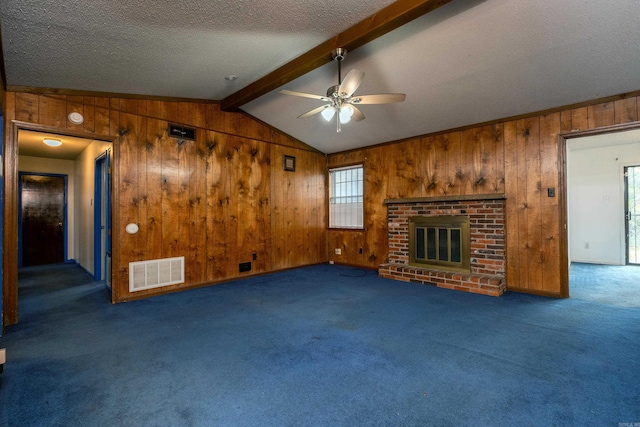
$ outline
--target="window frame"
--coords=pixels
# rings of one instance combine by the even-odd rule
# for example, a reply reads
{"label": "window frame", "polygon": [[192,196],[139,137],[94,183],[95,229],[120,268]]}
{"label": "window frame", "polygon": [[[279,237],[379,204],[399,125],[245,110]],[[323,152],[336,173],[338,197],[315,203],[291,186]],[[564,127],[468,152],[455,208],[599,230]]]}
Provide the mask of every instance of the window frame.
{"label": "window frame", "polygon": [[[329,185],[328,198],[328,228],[332,230],[360,231],[364,230],[364,196],[365,190],[364,167],[363,162],[354,164],[336,167],[332,167],[328,169],[328,181]],[[331,202],[336,198],[335,194],[334,172],[349,170],[356,170],[359,169],[362,171],[361,188],[361,193],[354,196],[351,195],[347,196],[338,196],[341,197],[358,197],[362,200],[359,203],[361,204],[359,213],[361,221],[361,225],[350,226],[340,225],[333,225],[332,206],[338,204]]]}

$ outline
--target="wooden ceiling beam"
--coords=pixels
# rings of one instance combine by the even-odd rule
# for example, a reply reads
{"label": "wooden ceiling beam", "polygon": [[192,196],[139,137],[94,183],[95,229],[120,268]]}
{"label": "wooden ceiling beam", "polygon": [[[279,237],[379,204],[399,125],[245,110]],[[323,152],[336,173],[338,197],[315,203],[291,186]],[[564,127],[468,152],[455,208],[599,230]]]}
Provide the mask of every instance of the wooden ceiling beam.
{"label": "wooden ceiling beam", "polygon": [[338,35],[313,48],[300,56],[240,90],[222,100],[220,108],[224,111],[233,111],[238,109],[243,105],[301,76],[323,65],[332,61],[331,54],[333,50],[339,47],[352,51],[393,30],[450,2],[452,0],[399,0],[380,11],[361,21]]}

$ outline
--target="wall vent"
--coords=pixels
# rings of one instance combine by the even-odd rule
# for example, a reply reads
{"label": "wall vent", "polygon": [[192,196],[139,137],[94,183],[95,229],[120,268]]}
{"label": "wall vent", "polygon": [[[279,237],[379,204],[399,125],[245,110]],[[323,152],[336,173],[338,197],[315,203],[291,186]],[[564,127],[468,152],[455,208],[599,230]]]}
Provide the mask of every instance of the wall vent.
{"label": "wall vent", "polygon": [[184,257],[169,258],[153,260],[149,260],[129,263],[129,274],[130,278],[129,285],[129,291],[133,292],[180,283],[184,283]]}

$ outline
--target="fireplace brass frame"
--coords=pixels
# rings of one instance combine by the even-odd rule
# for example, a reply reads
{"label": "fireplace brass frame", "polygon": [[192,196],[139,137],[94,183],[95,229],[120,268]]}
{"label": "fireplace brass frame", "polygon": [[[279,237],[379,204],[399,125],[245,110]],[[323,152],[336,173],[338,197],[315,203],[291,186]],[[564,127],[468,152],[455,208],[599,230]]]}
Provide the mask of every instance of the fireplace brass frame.
{"label": "fireplace brass frame", "polygon": [[[424,268],[433,268],[439,270],[470,273],[470,234],[469,217],[464,215],[443,215],[441,216],[417,216],[409,218],[409,265]],[[458,263],[446,261],[430,260],[425,261],[415,258],[415,232],[417,227],[459,228],[461,231],[461,262]]]}

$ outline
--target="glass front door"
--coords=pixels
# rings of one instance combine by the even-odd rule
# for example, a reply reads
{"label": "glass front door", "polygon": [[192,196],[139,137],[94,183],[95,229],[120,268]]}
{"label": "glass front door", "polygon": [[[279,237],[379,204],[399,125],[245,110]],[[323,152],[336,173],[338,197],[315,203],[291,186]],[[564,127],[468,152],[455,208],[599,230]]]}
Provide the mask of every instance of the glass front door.
{"label": "glass front door", "polygon": [[640,265],[640,166],[630,166],[624,168],[625,192],[625,221],[626,243],[626,264],[636,264]]}

